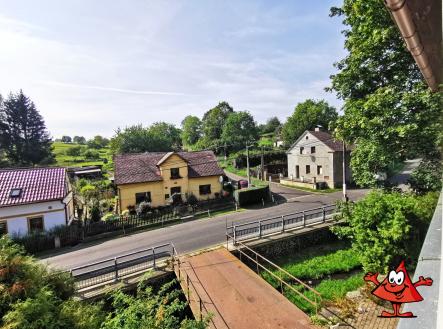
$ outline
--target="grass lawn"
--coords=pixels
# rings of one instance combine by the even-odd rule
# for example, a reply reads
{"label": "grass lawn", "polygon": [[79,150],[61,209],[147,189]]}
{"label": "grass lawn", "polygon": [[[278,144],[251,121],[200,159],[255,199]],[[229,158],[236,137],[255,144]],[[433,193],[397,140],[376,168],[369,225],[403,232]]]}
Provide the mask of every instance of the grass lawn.
{"label": "grass lawn", "polygon": [[[108,160],[108,166],[112,161],[112,157],[109,152],[109,149],[107,148],[98,149],[100,159],[86,159],[83,155],[75,156],[66,155],[66,151],[71,148],[79,146],[80,145],[73,143],[69,143],[55,142],[52,144],[54,153],[56,160],[56,166],[78,166],[101,165],[105,165],[103,158]],[[82,146],[86,149],[88,147]]]}
{"label": "grass lawn", "polygon": [[[279,258],[273,261],[294,276],[306,282],[313,280],[319,283],[313,287],[321,294],[323,303],[334,302],[345,297],[347,292],[355,290],[364,284],[362,273],[354,273],[362,267],[357,253],[351,249],[349,245],[341,240],[333,243],[307,248],[301,252],[293,255]],[[296,293],[287,287],[284,295],[301,309],[312,316],[316,312],[313,305],[309,303]],[[261,275],[266,280],[272,285],[277,288],[280,284],[272,275],[264,271]],[[313,300],[315,296],[311,291],[305,290],[300,285],[294,284],[293,287],[300,291],[302,291],[304,295]],[[274,274],[279,275],[277,270]]]}

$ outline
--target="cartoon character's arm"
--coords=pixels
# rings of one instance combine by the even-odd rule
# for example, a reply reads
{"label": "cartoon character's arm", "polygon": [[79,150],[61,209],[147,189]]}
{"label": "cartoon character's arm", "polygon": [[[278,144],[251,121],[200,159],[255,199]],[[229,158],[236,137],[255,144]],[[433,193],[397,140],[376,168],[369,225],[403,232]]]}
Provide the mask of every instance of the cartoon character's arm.
{"label": "cartoon character's arm", "polygon": [[426,279],[422,276],[420,276],[418,281],[415,284],[414,282],[414,287],[417,287],[422,285],[431,286],[433,282],[434,281],[430,278],[426,278]]}
{"label": "cartoon character's arm", "polygon": [[374,283],[375,285],[379,285],[380,283],[377,278],[379,273],[373,273],[369,272],[364,276],[364,280],[370,282]]}

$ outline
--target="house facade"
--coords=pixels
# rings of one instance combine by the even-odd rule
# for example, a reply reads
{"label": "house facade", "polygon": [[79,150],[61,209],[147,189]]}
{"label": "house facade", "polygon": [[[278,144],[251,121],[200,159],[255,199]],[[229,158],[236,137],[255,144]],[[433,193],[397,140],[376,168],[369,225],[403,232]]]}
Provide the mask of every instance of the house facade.
{"label": "house facade", "polygon": [[132,206],[136,206],[141,202],[145,201],[150,203],[152,207],[166,206],[175,198],[183,199],[192,194],[199,200],[205,200],[214,198],[223,191],[219,178],[225,173],[218,165],[217,160],[212,151],[201,151],[199,152],[154,152],[118,155],[114,157],[115,173],[115,183],[117,187],[120,213]]}
{"label": "house facade", "polygon": [[[335,140],[329,132],[319,130],[321,129],[316,127],[314,131],[305,131],[290,148],[287,152],[288,162],[288,177],[282,181],[283,184],[296,185],[317,188],[325,187],[332,188],[337,188],[342,186],[343,182],[343,146],[342,142]],[[352,179],[352,174],[349,166],[350,154],[350,150],[347,150],[345,159],[346,167],[346,184],[350,183]]]}
{"label": "house facade", "polygon": [[57,226],[65,225],[74,217],[74,209],[71,189],[65,168],[30,168],[28,169],[10,169],[0,170],[0,234],[21,235],[40,231],[49,230]]}

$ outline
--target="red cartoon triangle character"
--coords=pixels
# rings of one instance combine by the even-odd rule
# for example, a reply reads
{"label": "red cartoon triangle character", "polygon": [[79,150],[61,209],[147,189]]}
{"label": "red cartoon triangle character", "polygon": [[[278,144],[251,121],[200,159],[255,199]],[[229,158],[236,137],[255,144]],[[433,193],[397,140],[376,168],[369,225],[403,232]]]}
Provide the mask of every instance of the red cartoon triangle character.
{"label": "red cartoon triangle character", "polygon": [[418,282],[412,283],[405,267],[404,261],[402,261],[396,270],[390,271],[388,276],[380,283],[377,278],[379,273],[367,273],[364,278],[364,280],[375,284],[376,286],[372,291],[373,295],[381,299],[392,302],[394,313],[390,313],[386,311],[382,311],[380,317],[415,317],[412,312],[401,313],[400,310],[401,304],[406,303],[419,302],[423,300],[423,298],[417,290],[416,288],[422,285],[431,286],[434,281],[430,278],[425,278],[421,275]]}

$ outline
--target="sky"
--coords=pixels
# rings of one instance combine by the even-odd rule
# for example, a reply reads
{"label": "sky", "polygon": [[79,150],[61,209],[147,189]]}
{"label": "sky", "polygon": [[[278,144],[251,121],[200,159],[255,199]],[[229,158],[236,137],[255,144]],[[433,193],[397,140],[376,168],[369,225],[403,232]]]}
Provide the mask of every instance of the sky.
{"label": "sky", "polygon": [[0,92],[4,97],[21,89],[31,98],[44,118],[50,134],[54,137],[81,135],[89,138],[98,134],[111,137],[116,129],[139,123],[145,126],[161,120],[179,125],[187,114],[201,116],[221,101],[228,101],[235,110],[249,111],[260,124],[273,115],[285,120],[293,111],[296,104],[309,98],[323,99],[340,109],[341,103],[333,93],[325,92],[324,88],[330,85],[329,76],[335,72],[333,63],[345,57],[341,19],[328,17],[330,7],[340,5],[340,0],[239,1],[193,0],[113,0],[0,0]]}

